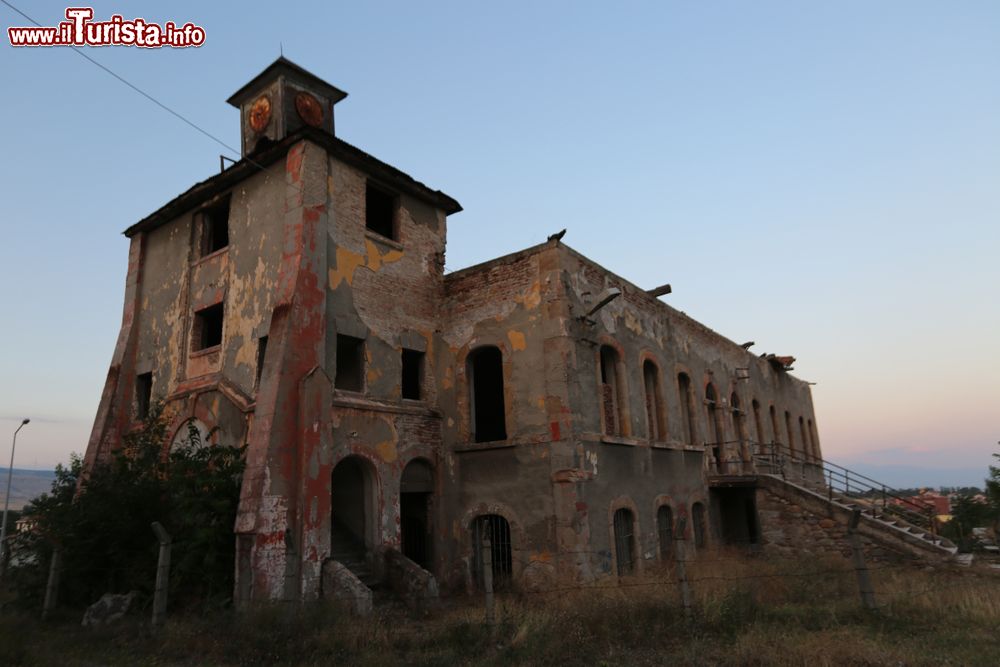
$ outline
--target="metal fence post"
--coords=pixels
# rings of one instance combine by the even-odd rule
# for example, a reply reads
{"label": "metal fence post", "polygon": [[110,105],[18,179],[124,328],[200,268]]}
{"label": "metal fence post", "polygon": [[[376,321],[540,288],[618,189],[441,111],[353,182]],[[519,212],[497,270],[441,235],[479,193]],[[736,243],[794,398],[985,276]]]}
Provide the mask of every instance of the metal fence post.
{"label": "metal fence post", "polygon": [[154,596],[152,622],[154,627],[162,625],[166,616],[171,548],[171,537],[159,522],[153,522],[151,526],[160,544]]}
{"label": "metal fence post", "polygon": [[690,619],[692,614],[692,604],[691,593],[686,573],[686,551],[684,538],[686,527],[686,517],[682,516],[678,518],[675,534],[674,544],[677,579],[680,588],[681,596],[685,617]]}
{"label": "metal fence post", "polygon": [[42,618],[46,619],[57,604],[57,600],[60,569],[60,552],[59,548],[54,548],[52,553],[48,578],[43,605]]}
{"label": "metal fence post", "polygon": [[848,527],[848,532],[852,550],[852,561],[857,577],[860,594],[864,608],[873,610],[877,608],[874,591],[869,572],[865,560],[862,544],[857,529],[861,516],[861,510],[854,509]]}

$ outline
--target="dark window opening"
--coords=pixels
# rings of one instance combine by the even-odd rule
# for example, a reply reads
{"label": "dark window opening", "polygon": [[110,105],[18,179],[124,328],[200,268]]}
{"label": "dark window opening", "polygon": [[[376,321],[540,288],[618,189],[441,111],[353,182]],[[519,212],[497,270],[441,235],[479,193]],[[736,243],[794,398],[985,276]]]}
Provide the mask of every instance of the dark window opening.
{"label": "dark window opening", "polygon": [[776,409],[774,405],[770,405],[769,409],[772,431],[771,450],[774,455],[776,447],[780,442],[779,437],[779,427]]}
{"label": "dark window opening", "polygon": [[229,228],[230,198],[226,197],[219,202],[203,209],[200,213],[202,232],[201,255],[205,256],[229,246]]}
{"label": "dark window opening", "polygon": [[691,381],[688,375],[681,372],[678,376],[678,387],[683,425],[683,437],[687,439],[688,444],[693,445],[697,445],[697,436],[692,401]]}
{"label": "dark window opening", "polygon": [[148,416],[151,402],[152,380],[152,374],[147,372],[139,375],[136,378],[135,390],[136,400],[136,414],[138,419],[144,419]]}
{"label": "dark window opening", "polygon": [[757,453],[760,453],[759,448],[761,444],[765,441],[765,437],[763,425],[761,420],[760,407],[760,402],[756,399],[752,399],[752,406],[756,436],[756,441]]}
{"label": "dark window opening", "polygon": [[500,515],[491,514],[478,516],[472,521],[472,559],[473,575],[477,584],[482,588],[484,571],[484,550],[486,539],[490,544],[490,555],[493,586],[495,590],[502,590],[510,584],[512,577],[512,547],[510,526],[508,521]]}
{"label": "dark window opening", "polygon": [[647,360],[643,366],[648,432],[649,440],[660,441],[666,440],[666,429],[665,414],[660,386],[659,370],[653,362]]}
{"label": "dark window opening", "polygon": [[808,427],[811,438],[813,453],[817,460],[821,460],[821,455],[818,434],[815,424],[812,420],[808,420]]}
{"label": "dark window opening", "polygon": [[505,410],[502,361],[502,356],[499,348],[490,346],[477,349],[470,355],[469,362],[472,392],[471,401],[472,425],[475,442],[492,442],[506,439]]}
{"label": "dark window opening", "polygon": [[709,426],[713,439],[710,445],[715,462],[717,472],[724,473],[726,468],[726,450],[724,432],[721,417],[721,413],[715,389],[712,384],[707,384],[705,392],[705,399]]}
{"label": "dark window opening", "polygon": [[419,400],[422,398],[422,382],[424,359],[424,353],[417,351],[406,349],[402,349],[402,368],[401,389],[402,399]]}
{"label": "dark window opening", "polygon": [[336,366],[334,386],[338,389],[359,392],[363,390],[364,348],[364,341],[347,335],[337,334]]}
{"label": "dark window opening", "polygon": [[811,446],[809,439],[808,432],[806,431],[804,419],[800,416],[798,420],[799,423],[800,435],[804,456],[807,459],[813,455]]}
{"label": "dark window opening", "polygon": [[786,411],[784,412],[787,440],[787,445],[789,454],[792,458],[796,458],[797,451],[792,423],[792,418],[790,412]]}
{"label": "dark window opening", "polygon": [[749,461],[749,449],[747,445],[748,436],[746,425],[745,415],[741,407],[741,402],[737,393],[733,392],[730,399],[730,403],[734,435],[740,451],[741,460]]}
{"label": "dark window opening", "polygon": [[258,341],[258,348],[257,359],[256,376],[255,381],[257,386],[259,386],[263,371],[268,341],[268,336],[261,336]]}
{"label": "dark window opening", "polygon": [[619,374],[619,360],[617,352],[612,347],[605,345],[600,348],[600,361],[602,412],[604,420],[604,433],[610,435],[624,435],[624,426],[622,416],[622,389]]}
{"label": "dark window opening", "polygon": [[194,351],[202,350],[221,345],[223,336],[223,325],[224,309],[223,304],[219,303],[199,311],[195,313],[194,329],[193,334]]}
{"label": "dark window opening", "polygon": [[692,517],[694,540],[696,548],[703,548],[706,543],[706,521],[704,505],[701,503],[695,503],[692,507]]}
{"label": "dark window opening", "polygon": [[613,519],[615,545],[618,577],[635,573],[634,519],[632,512],[626,508],[616,510]]}
{"label": "dark window opening", "polygon": [[673,519],[672,510],[669,505],[663,505],[659,507],[657,515],[657,522],[660,556],[661,560],[666,561],[671,559],[673,554]]}
{"label": "dark window opening", "polygon": [[366,228],[389,239],[398,240],[395,228],[396,197],[390,193],[380,189],[368,182],[366,189],[366,210],[365,214]]}

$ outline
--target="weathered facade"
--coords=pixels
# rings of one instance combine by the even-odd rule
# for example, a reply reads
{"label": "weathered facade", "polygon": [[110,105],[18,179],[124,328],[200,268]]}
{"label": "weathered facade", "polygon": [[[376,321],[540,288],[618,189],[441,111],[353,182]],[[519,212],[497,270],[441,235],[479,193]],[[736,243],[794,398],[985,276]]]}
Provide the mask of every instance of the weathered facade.
{"label": "weathered facade", "polygon": [[[236,526],[238,600],[313,599],[336,588],[322,573],[351,571],[360,580],[429,571],[415,597],[476,587],[484,536],[491,535],[493,571],[503,584],[532,588],[637,572],[669,554],[672,532],[682,516],[694,545],[761,542],[755,455],[777,449],[806,462],[820,459],[820,448],[809,386],[787,373],[788,358],[758,357],[562,244],[558,239],[460,271],[444,274],[447,217],[461,210],[458,203],[334,136],[334,105],[347,95],[281,58],[229,99],[241,111],[243,160],[194,187],[125,231],[131,242],[123,322],[87,453],[87,466],[106,456],[139,421],[153,396],[165,399],[177,433],[184,434],[192,419],[210,443],[247,444],[247,467]],[[334,559],[347,567],[323,568]]]}

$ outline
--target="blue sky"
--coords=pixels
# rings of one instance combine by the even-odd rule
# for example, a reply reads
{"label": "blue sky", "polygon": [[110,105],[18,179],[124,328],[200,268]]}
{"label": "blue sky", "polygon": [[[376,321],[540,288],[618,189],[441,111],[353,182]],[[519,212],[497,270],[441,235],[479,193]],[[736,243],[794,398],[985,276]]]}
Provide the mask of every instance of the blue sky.
{"label": "blue sky", "polygon": [[[447,265],[451,270],[534,244],[566,226],[566,243],[640,285],[674,284],[667,301],[735,340],[757,340],[756,351],[796,355],[796,375],[813,382],[821,441],[828,459],[853,465],[904,464],[929,471],[913,473],[913,483],[980,482],[1000,437],[1000,201],[1000,4],[993,2],[909,2],[414,3],[410,2],[320,3],[289,7],[272,3],[98,2],[94,15],[198,23],[208,34],[198,49],[90,48],[89,54],[233,147],[239,144],[238,113],[223,101],[276,57],[282,44],[286,56],[351,94],[336,110],[339,136],[458,199],[466,210],[450,219]],[[0,302],[4,310],[0,359],[0,433],[12,432],[22,414],[34,420],[19,436],[18,465],[48,467],[84,449],[120,323],[127,245],[120,231],[216,170],[222,148],[65,48],[13,50],[4,37],[0,52],[4,160],[0,161]],[[67,5],[43,0],[10,0],[44,25],[56,25]],[[25,22],[0,4],[2,27]]]}

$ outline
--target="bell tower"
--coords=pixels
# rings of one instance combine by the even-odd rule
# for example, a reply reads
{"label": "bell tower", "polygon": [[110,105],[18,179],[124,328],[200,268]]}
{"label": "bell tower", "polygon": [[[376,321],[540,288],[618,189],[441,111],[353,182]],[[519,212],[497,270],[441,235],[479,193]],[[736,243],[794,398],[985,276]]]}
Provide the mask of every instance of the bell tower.
{"label": "bell tower", "polygon": [[240,110],[241,118],[241,144],[242,156],[247,156],[280,140],[304,126],[310,126],[334,134],[334,105],[346,97],[347,93],[333,86],[282,56],[275,61],[230,97],[227,102]]}

